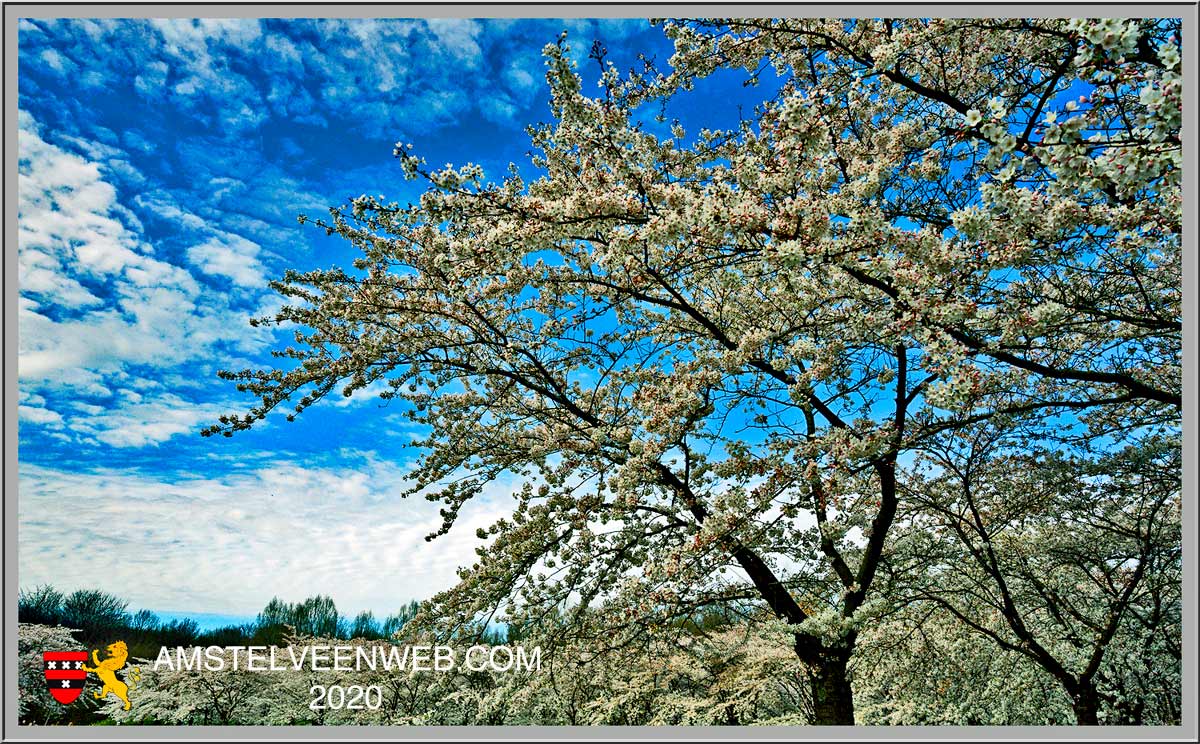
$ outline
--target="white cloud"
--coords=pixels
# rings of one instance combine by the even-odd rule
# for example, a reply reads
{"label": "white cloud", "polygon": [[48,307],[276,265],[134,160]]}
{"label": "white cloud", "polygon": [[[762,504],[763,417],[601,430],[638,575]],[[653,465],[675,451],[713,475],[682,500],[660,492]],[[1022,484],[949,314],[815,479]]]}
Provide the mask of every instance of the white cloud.
{"label": "white cloud", "polygon": [[145,65],[142,72],[135,77],[134,83],[136,90],[144,96],[151,97],[160,95],[163,87],[166,83],[169,67],[166,63],[160,60],[155,60]]}
{"label": "white cloud", "polygon": [[252,614],[276,594],[293,601],[319,593],[330,594],[344,613],[368,608],[387,613],[411,598],[424,598],[455,583],[457,568],[474,562],[475,532],[510,512],[513,483],[499,482],[484,497],[465,506],[453,531],[429,544],[423,538],[442,524],[437,505],[418,498],[402,500],[395,496],[406,484],[400,467],[370,457],[337,467],[310,467],[288,461],[231,468],[216,478],[158,478],[135,471],[104,470],[76,473],[38,465],[21,466],[19,524],[21,535],[19,566],[23,586],[50,583],[63,590],[100,585],[138,606]]}
{"label": "white cloud", "polygon": [[536,77],[531,70],[536,71],[540,70],[542,66],[541,60],[529,55],[524,55],[513,60],[503,74],[505,81],[514,94],[525,97],[532,95],[537,89],[542,81]]}
{"label": "white cloud", "polygon": [[261,36],[261,21],[257,19],[226,19],[214,18],[176,19],[150,19],[149,23],[159,30],[168,46],[181,54],[207,53],[210,44],[221,44],[239,47],[248,47]]}
{"label": "white cloud", "polygon": [[[32,120],[23,117],[20,133],[19,256],[21,293],[36,302],[40,298],[61,307],[89,309],[64,321],[38,315],[36,306],[25,306],[21,321],[33,324],[22,336],[22,375],[40,376],[49,367],[35,363],[38,354],[64,351],[71,366],[88,366],[87,360],[107,357],[141,363],[158,359],[155,350],[167,344],[177,358],[183,336],[204,337],[228,325],[230,308],[218,292],[199,300],[208,290],[185,268],[153,257],[153,250],[127,222],[131,222],[112,185],[103,180],[97,165],[43,140]],[[196,247],[197,260],[207,270],[245,283],[262,277],[257,245],[234,234],[212,231],[213,239]],[[159,213],[191,229],[203,228],[206,222],[166,204]],[[107,303],[82,284],[83,280],[107,289]],[[204,348],[195,348],[189,355],[204,354]]]}
{"label": "white cloud", "polygon": [[76,65],[63,55],[52,49],[45,49],[39,56],[46,65],[61,75],[68,75],[76,69]]}
{"label": "white cloud", "polygon": [[177,435],[198,433],[201,426],[215,421],[230,406],[214,404],[197,404],[174,394],[163,394],[145,401],[140,394],[122,391],[121,402],[115,407],[72,418],[68,428],[86,439],[93,439],[117,448],[154,446]]}
{"label": "white cloud", "polygon": [[479,102],[480,109],[485,119],[496,124],[509,125],[515,125],[518,110],[515,104],[501,96],[494,96]]}
{"label": "white cloud", "polygon": [[20,420],[47,425],[51,425],[55,428],[59,428],[63,420],[61,415],[54,411],[41,407],[22,405],[18,405],[18,416]]}
{"label": "white cloud", "polygon": [[192,230],[203,230],[207,225],[206,221],[197,215],[185,212],[176,205],[170,195],[163,191],[154,190],[136,195],[133,199],[133,203],[141,208],[154,213],[161,218],[176,222],[182,226]]}
{"label": "white cloud", "polygon": [[435,19],[426,20],[428,28],[432,32],[441,48],[453,57],[451,61],[472,70],[478,68],[482,60],[482,52],[478,40],[481,30],[479,23],[471,19],[451,18]]}
{"label": "white cloud", "polygon": [[[151,249],[117,216],[126,214],[117,201],[116,189],[101,176],[99,165],[49,143],[42,138],[36,123],[28,116],[21,118],[19,133],[19,252],[27,258],[21,263],[31,268],[42,267],[64,274],[79,274],[86,278],[102,280],[133,272],[140,276],[173,283],[195,292],[196,286],[187,272],[149,256]],[[21,285],[27,291],[37,291]]]}
{"label": "white cloud", "polygon": [[[116,189],[104,179],[98,164],[45,141],[32,117],[21,115],[19,138],[19,312],[18,377],[23,396],[54,391],[61,395],[37,406],[28,401],[20,411],[21,422],[61,430],[78,438],[123,447],[152,445],[194,428],[200,418],[218,415],[215,409],[178,395],[163,394],[149,402],[112,394],[146,382],[140,375],[162,376],[209,358],[218,343],[246,354],[262,347],[268,333],[250,328],[248,318],[254,310],[247,301],[206,286],[185,268],[157,258],[142,236],[140,223],[119,203]],[[236,235],[208,229],[211,239],[194,247],[189,256],[206,272],[228,277],[241,286],[264,285],[258,245]],[[113,400],[101,416],[53,402],[62,398],[95,397]],[[205,228],[206,222],[177,209],[175,214],[162,213],[187,228]]]}
{"label": "white cloud", "polygon": [[264,268],[257,258],[260,248],[257,244],[235,235],[225,235],[219,238],[215,237],[204,243],[188,249],[188,259],[206,273],[231,278],[236,284],[247,287],[261,287],[265,285]]}
{"label": "white cloud", "polygon": [[32,248],[18,253],[18,279],[20,287],[26,292],[36,295],[53,297],[58,305],[72,309],[100,304],[103,302],[76,280],[62,273],[58,260],[53,255]]}
{"label": "white cloud", "polygon": [[357,406],[369,403],[380,405],[389,402],[379,398],[380,393],[392,390],[386,378],[381,378],[355,391],[351,396],[347,397],[340,394],[340,388],[337,396],[329,399],[335,407],[342,407]]}

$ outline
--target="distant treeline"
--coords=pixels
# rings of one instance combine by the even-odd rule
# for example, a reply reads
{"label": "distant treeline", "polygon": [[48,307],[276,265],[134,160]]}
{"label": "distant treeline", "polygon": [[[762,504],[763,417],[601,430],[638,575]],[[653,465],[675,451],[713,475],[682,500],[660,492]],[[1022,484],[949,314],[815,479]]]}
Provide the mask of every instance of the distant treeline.
{"label": "distant treeline", "polygon": [[65,594],[48,585],[21,591],[18,600],[18,622],[61,626],[79,630],[76,636],[85,646],[96,647],[119,639],[126,642],[134,656],[153,657],[162,646],[190,646],[281,645],[290,629],[297,634],[322,637],[379,639],[391,637],[417,613],[418,605],[415,599],[381,620],[368,610],[350,618],[339,613],[331,597],[319,595],[293,604],[274,598],[270,600],[253,622],[202,631],[193,619],[162,620],[150,610],[129,611],[127,600],[98,589],[79,590]]}

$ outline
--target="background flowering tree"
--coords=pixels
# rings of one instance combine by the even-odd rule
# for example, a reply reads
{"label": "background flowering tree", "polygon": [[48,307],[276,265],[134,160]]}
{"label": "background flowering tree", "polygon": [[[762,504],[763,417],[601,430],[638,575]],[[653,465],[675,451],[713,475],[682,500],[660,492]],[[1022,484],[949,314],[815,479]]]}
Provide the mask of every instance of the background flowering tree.
{"label": "background flowering tree", "polygon": [[896,531],[891,575],[900,589],[897,603],[948,616],[1013,655],[1025,657],[1061,686],[1079,724],[1168,722],[1178,718],[1181,651],[1181,487],[1175,474],[1180,472],[1180,445],[1176,439],[1150,438],[1091,459],[1064,446],[1041,452],[1011,448],[1012,427],[1002,432],[992,427],[962,431],[930,448],[922,459],[930,464],[927,476],[910,478],[905,500],[909,513]]}
{"label": "background flowering tree", "polygon": [[[404,144],[395,150],[406,173],[428,187],[415,205],[362,196],[316,223],[362,252],[350,267],[287,275],[273,286],[293,303],[260,323],[301,327],[277,368],[222,373],[261,401],[205,431],[230,435],[287,406],[289,419],[328,395],[382,382],[427,434],[409,492],[441,501],[448,531],[462,505],[503,474],[524,476],[512,515],[480,533],[488,542],[456,588],[436,596],[419,620],[446,635],[497,614],[565,644],[590,644],[598,656],[639,644],[716,605],[786,628],[790,648],[807,671],[814,723],[854,723],[850,665],[859,634],[889,609],[876,584],[908,478],[906,457],[949,431],[1034,413],[1094,439],[1149,427],[1178,428],[1180,405],[1179,25],[1173,21],[960,20],[788,20],[667,22],[677,50],[664,73],[649,63],[623,74],[595,47],[600,92],[589,97],[562,38],[545,49],[553,122],[532,127],[532,179],[515,167],[498,183],[473,164],[432,170]],[[743,68],[764,86],[764,101],[738,128],[692,132],[655,116],[720,68]]]}

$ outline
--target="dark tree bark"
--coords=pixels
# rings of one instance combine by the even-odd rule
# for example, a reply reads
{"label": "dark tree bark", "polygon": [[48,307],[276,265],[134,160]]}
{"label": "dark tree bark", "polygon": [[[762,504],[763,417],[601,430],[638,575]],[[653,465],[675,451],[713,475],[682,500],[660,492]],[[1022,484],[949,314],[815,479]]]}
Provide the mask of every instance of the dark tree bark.
{"label": "dark tree bark", "polygon": [[1078,725],[1100,726],[1098,715],[1101,704],[1098,692],[1093,684],[1089,681],[1081,681],[1072,692],[1072,705]]}
{"label": "dark tree bark", "polygon": [[853,695],[847,670],[848,663],[851,653],[850,649],[831,649],[822,653],[821,663],[813,666],[811,682],[815,725],[855,725]]}

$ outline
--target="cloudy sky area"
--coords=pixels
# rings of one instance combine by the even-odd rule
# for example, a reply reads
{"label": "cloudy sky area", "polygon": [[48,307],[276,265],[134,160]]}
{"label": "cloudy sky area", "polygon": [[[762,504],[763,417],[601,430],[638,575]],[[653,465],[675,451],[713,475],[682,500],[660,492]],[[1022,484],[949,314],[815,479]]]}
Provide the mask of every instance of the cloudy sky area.
{"label": "cloudy sky area", "polygon": [[509,510],[511,484],[498,483],[491,496],[466,510],[459,529],[429,545],[422,538],[439,524],[436,504],[395,498],[414,453],[403,446],[412,436],[397,408],[367,397],[314,408],[294,424],[274,423],[231,439],[201,439],[198,432],[222,413],[243,410],[249,401],[215,377],[216,370],[267,363],[272,336],[246,323],[279,303],[265,283],[286,269],[349,264],[351,247],[296,223],[300,212],[316,216],[358,194],[375,193],[403,201],[415,196],[390,154],[395,141],[414,142],[431,163],[474,161],[496,173],[529,149],[522,125],[548,117],[541,48],[568,27],[582,57],[598,37],[623,61],[639,50],[669,56],[662,34],[643,21],[398,20],[347,21],[221,20],[21,20],[19,31],[19,458],[20,585],[103,588],[128,599],[135,608],[254,614],[273,594],[294,601],[319,592],[331,594],[343,611],[388,611],[451,584],[457,564],[471,560],[475,530]]}

